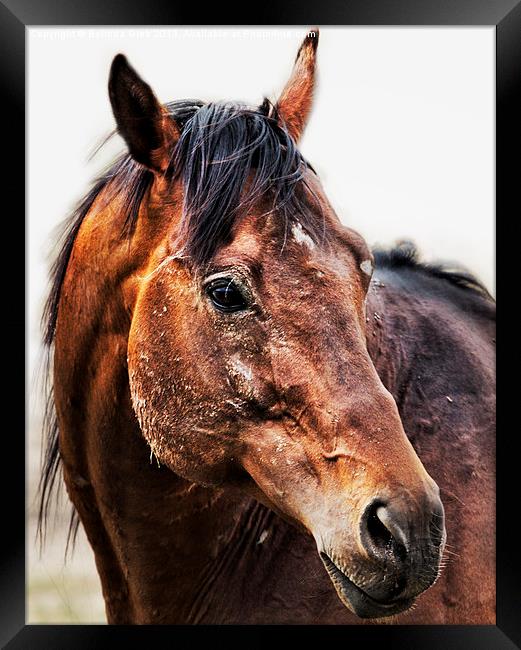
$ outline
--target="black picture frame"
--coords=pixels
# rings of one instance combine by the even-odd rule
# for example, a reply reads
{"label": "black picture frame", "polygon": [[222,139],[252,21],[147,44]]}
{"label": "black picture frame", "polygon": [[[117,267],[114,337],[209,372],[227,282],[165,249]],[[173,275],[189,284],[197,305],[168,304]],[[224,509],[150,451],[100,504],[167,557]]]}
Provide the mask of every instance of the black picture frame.
{"label": "black picture frame", "polygon": [[[519,218],[519,200],[515,193],[521,177],[519,164],[521,111],[520,102],[521,68],[521,2],[517,0],[453,0],[449,3],[429,0],[352,0],[341,3],[312,3],[301,0],[298,6],[261,4],[236,6],[231,3],[202,6],[192,3],[175,4],[169,0],[98,0],[70,2],[66,0],[0,0],[0,81],[2,90],[3,134],[3,190],[18,197],[4,222],[4,249],[7,241],[18,254],[25,237],[25,221],[21,216],[24,177],[25,35],[27,26],[169,25],[178,26],[199,25],[202,17],[207,25],[250,25],[253,21],[268,26],[302,25],[304,29],[314,25],[483,25],[496,25],[496,221],[506,232],[505,240],[513,239],[515,223]],[[0,558],[0,640],[6,648],[99,648],[121,643],[144,643],[151,633],[154,644],[200,642],[209,629],[181,627],[148,627],[25,625],[25,448],[21,425],[21,389],[25,379],[19,352],[26,347],[21,278],[17,281],[3,283],[4,302],[3,335],[9,384],[5,410],[14,415],[3,444],[9,446],[3,461],[12,470],[3,472],[4,485],[3,552]],[[446,650],[460,648],[504,650],[521,647],[521,607],[519,539],[514,526],[517,499],[515,485],[517,454],[511,454],[508,436],[515,436],[518,427],[514,424],[497,438],[497,626],[372,626],[285,628],[261,627],[217,627],[210,630],[212,644],[227,645],[240,635],[241,643],[251,647],[264,647],[275,637],[295,640],[293,635],[304,632],[310,643],[333,640],[353,647],[375,647],[378,642],[385,648],[415,649],[442,648]],[[515,403],[515,395],[506,388],[500,406]],[[512,258],[503,253],[506,262]]]}

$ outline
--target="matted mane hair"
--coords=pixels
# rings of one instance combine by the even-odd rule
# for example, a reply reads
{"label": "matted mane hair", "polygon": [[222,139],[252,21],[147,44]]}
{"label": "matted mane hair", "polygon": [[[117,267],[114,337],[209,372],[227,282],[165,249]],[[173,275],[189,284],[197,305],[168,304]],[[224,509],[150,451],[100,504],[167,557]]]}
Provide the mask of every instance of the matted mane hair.
{"label": "matted mane hair", "polygon": [[414,242],[407,240],[399,240],[393,248],[387,249],[376,247],[372,250],[374,257],[376,268],[400,269],[405,268],[412,269],[443,280],[455,286],[472,292],[494,303],[494,299],[485,286],[475,275],[457,263],[449,264],[448,262],[428,263],[421,260],[419,251]]}
{"label": "matted mane hair", "polygon": [[[325,221],[317,198],[304,179],[305,168],[313,169],[297,149],[295,142],[281,123],[274,106],[266,99],[256,110],[237,103],[204,103],[198,100],[184,100],[168,103],[166,107],[180,130],[180,138],[172,148],[169,164],[165,176],[173,183],[178,180],[182,181],[184,196],[179,241],[184,242],[179,254],[187,257],[196,269],[205,266],[219,248],[229,240],[234,226],[258,200],[267,200],[267,212],[276,214],[282,227],[284,245],[293,215],[297,215],[301,225],[315,241],[326,241]],[[64,224],[59,252],[51,268],[49,294],[44,308],[42,322],[44,343],[47,348],[46,379],[46,407],[44,421],[45,447],[42,472],[38,489],[39,497],[38,533],[42,544],[45,539],[45,527],[51,498],[60,466],[57,423],[50,370],[61,289],[75,240],[84,218],[99,197],[96,210],[101,210],[117,197],[120,201],[124,215],[124,227],[120,236],[131,237],[136,223],[140,207],[152,184],[154,176],[151,171],[125,154],[118,159],[96,182]],[[79,521],[73,510],[67,545],[74,539]]]}
{"label": "matted mane hair", "polygon": [[[188,121],[174,150],[167,173],[174,179],[181,178],[184,189],[184,201],[180,237],[185,242],[183,250],[197,266],[205,265],[212,257],[215,251],[229,239],[234,223],[262,198],[269,196],[271,203],[270,212],[275,212],[286,230],[293,215],[298,214],[299,221],[312,238],[325,240],[325,224],[318,201],[304,179],[303,172],[309,165],[298,150],[293,140],[277,119],[275,108],[266,99],[259,109],[255,110],[238,104],[212,103],[201,107]],[[306,189],[308,201],[302,200]]]}

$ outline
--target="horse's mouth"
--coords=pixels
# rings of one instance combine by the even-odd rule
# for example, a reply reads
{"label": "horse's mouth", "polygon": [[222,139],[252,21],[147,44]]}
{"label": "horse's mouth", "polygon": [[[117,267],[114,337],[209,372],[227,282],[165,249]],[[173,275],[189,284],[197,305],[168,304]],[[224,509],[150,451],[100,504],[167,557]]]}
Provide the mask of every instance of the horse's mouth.
{"label": "horse's mouth", "polygon": [[414,602],[414,598],[399,599],[386,603],[377,601],[352,582],[346,575],[331,559],[326,553],[321,552],[320,556],[337,591],[342,602],[355,614],[361,618],[378,618],[391,616],[409,609]]}

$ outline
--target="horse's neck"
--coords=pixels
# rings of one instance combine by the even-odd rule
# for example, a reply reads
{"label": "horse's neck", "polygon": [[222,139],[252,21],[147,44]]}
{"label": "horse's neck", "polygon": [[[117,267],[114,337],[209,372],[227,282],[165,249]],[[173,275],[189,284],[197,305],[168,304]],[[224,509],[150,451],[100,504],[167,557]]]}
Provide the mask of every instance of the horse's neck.
{"label": "horse's neck", "polygon": [[[116,347],[122,353],[113,357],[108,365],[97,351],[82,360],[83,367],[75,369],[83,376],[93,377],[88,392],[78,378],[68,385],[67,396],[58,395],[59,404],[68,403],[60,416],[61,446],[65,480],[70,497],[79,513],[95,555],[105,597],[109,623],[178,623],[196,620],[204,614],[205,599],[212,598],[208,584],[228,571],[230,563],[239,562],[270,526],[269,513],[249,499],[223,490],[197,486],[181,478],[165,467],[159,467],[140,431],[131,407],[122,341]],[[69,359],[66,366],[58,365],[58,372],[64,373],[76,359]],[[104,347],[101,336],[95,346]]]}
{"label": "horse's neck", "polygon": [[[338,599],[321,564],[313,542],[253,499],[229,490],[203,487],[187,482],[165,467],[159,467],[135,424],[129,399],[120,401],[120,417],[103,425],[76,432],[84,435],[83,453],[88,452],[89,475],[80,477],[66,472],[67,484],[93,547],[106,601],[108,618],[111,623],[210,623],[321,622],[323,606],[328,605],[328,615],[348,623],[350,615]],[[68,468],[83,457],[80,452],[67,462]],[[318,591],[321,599],[309,598]],[[306,568],[306,577],[301,576],[303,564]]]}
{"label": "horse's neck", "polygon": [[[413,443],[427,455],[436,451],[434,441],[442,443],[444,448],[454,447],[461,454],[463,444],[467,453],[473,454],[485,462],[493,461],[494,437],[489,434],[494,425],[495,400],[494,381],[494,322],[460,310],[436,296],[431,298],[427,292],[420,295],[410,288],[404,289],[390,279],[384,283],[378,282],[369,292],[367,302],[367,343],[369,352],[384,384],[395,398],[407,432]],[[467,455],[466,462],[471,460]]]}
{"label": "horse's neck", "polygon": [[[395,398],[405,430],[427,470],[439,486],[447,520],[447,552],[449,566],[443,574],[444,605],[456,612],[460,622],[478,620],[484,616],[493,616],[495,597],[495,549],[493,532],[495,523],[495,414],[493,324],[446,305],[440,300],[406,291],[386,279],[382,286],[377,285],[369,293],[367,303],[367,346],[382,381]],[[465,609],[455,596],[461,584],[465,584],[467,591],[475,594]]]}
{"label": "horse's neck", "polygon": [[[242,504],[223,497],[220,491],[193,486],[165,468],[159,468],[141,433],[131,405],[127,367],[127,345],[130,322],[125,289],[136,268],[147,261],[136,259],[141,247],[133,243],[133,255],[127,241],[117,238],[123,225],[107,210],[86,217],[78,235],[62,287],[56,334],[54,364],[54,394],[60,432],[60,450],[67,490],[79,514],[95,553],[106,602],[109,621],[123,623],[166,619],[173,623],[171,615],[154,606],[154,593],[161,593],[161,602],[171,602],[173,607],[188,596],[184,584],[199,574],[217,542],[224,543]],[[100,242],[111,242],[111,250],[99,250]]]}

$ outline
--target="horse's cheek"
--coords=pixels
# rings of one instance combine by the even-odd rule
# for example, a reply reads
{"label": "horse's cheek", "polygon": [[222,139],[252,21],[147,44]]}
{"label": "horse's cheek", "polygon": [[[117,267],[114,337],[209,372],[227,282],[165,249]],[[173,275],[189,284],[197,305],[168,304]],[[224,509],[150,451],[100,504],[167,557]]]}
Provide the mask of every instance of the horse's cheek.
{"label": "horse's cheek", "polygon": [[180,347],[176,339],[175,329],[167,326],[159,327],[151,324],[151,318],[134,318],[129,337],[128,352],[129,383],[133,407],[144,437],[150,447],[151,456],[183,477],[201,484],[213,484],[220,483],[225,472],[229,450],[217,437],[209,441],[212,429],[216,427],[219,415],[214,406],[202,398],[197,375],[201,369],[190,363],[190,355]]}

